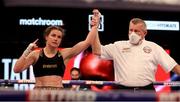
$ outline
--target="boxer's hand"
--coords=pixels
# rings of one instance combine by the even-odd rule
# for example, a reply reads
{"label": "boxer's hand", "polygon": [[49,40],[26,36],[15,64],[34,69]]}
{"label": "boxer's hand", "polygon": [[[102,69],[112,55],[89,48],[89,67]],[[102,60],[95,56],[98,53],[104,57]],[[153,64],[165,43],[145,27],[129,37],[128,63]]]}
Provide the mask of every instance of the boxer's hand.
{"label": "boxer's hand", "polygon": [[98,9],[94,9],[93,12],[93,14],[91,22],[91,26],[95,26],[98,27],[99,26],[101,14]]}
{"label": "boxer's hand", "polygon": [[36,44],[39,39],[36,39],[32,44],[31,42],[23,53],[23,54],[26,58],[29,54],[30,53],[36,48],[38,47],[37,44]]}

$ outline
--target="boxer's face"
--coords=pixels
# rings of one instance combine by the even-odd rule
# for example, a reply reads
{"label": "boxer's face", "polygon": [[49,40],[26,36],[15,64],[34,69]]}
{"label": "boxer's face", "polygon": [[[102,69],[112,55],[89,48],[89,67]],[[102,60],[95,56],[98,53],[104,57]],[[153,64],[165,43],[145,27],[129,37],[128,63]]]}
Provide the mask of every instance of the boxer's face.
{"label": "boxer's face", "polygon": [[62,33],[61,31],[55,29],[51,30],[51,31],[46,37],[46,43],[51,46],[56,48],[59,47],[60,43],[62,39],[63,34]]}

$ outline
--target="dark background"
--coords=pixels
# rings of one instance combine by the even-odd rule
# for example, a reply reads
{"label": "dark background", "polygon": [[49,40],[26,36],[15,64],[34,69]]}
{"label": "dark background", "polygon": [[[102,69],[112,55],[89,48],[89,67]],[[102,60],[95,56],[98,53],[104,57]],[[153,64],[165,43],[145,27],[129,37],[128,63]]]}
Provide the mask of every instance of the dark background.
{"label": "dark background", "polygon": [[[42,19],[62,19],[64,24],[63,28],[66,30],[65,35],[61,47],[70,47],[82,40],[84,40],[88,32],[88,15],[92,13],[93,8],[89,7],[85,8],[77,7],[48,7],[42,6],[44,7],[32,6],[5,6],[3,2],[0,3],[1,9],[1,15],[0,20],[1,24],[0,31],[0,38],[1,36],[0,45],[1,49],[0,55],[0,59],[5,58],[18,58],[29,44],[38,38],[40,39],[38,43],[39,47],[44,47],[43,40],[43,32],[46,26],[20,26],[18,22],[20,18],[37,18],[42,17]],[[147,9],[143,10],[133,9],[119,9],[99,8],[100,12],[104,15],[104,26],[105,24],[104,32],[100,32],[99,36],[103,45],[111,43],[118,40],[128,40],[128,30],[129,20],[135,17],[139,17],[146,20],[172,21],[180,21],[180,14],[179,16],[180,11],[152,10]],[[180,49],[179,45],[180,31],[157,31],[149,30],[148,34],[145,39],[155,42],[161,46],[165,49],[170,49],[171,53],[170,55],[180,64]],[[1,61],[0,68],[0,79],[3,79],[4,65]],[[175,80],[179,80],[178,78]]]}
{"label": "dark background", "polygon": [[[39,46],[43,46],[43,31],[48,26],[20,26],[18,22],[20,18],[37,18],[42,17],[42,19],[62,19],[64,23],[64,26],[61,26],[66,30],[65,34],[66,34],[62,43],[61,47],[70,47],[79,41],[84,40],[88,32],[88,15],[92,13],[92,8],[59,8],[37,7],[5,7],[3,15],[3,19],[1,19],[1,39],[0,43],[2,48],[1,57],[18,57],[21,53],[27,46],[31,42],[38,38],[40,39]],[[179,12],[151,11],[146,10],[146,11],[140,10],[142,11],[134,10],[119,10],[99,9],[104,16],[104,22],[105,28],[104,32],[100,32],[100,37],[102,44],[106,44],[111,43],[118,40],[125,40],[129,37],[127,36],[128,30],[129,20],[135,17],[139,17],[146,20],[172,21],[180,21],[180,16],[178,16]],[[147,40],[153,41],[165,48],[171,49],[173,57],[179,62],[179,55],[178,51],[179,51],[178,41],[180,36],[179,31],[158,31],[149,30],[148,34],[146,37]]]}

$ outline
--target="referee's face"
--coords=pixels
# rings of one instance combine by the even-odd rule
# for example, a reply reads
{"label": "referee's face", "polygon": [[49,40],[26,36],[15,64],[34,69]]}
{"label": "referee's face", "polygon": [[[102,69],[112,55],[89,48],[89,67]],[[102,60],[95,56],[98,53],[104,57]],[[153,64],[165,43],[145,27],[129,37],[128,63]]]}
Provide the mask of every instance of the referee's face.
{"label": "referee's face", "polygon": [[143,24],[142,23],[134,24],[131,22],[129,28],[129,33],[130,35],[133,31],[134,32],[140,36],[141,36],[141,40],[142,39],[145,37],[146,33],[146,32],[143,28]]}

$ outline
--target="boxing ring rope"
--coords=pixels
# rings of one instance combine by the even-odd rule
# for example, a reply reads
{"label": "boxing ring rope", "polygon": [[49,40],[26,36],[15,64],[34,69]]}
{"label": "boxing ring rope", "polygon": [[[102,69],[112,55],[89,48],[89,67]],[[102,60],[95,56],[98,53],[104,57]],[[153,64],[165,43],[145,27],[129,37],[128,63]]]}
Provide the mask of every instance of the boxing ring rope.
{"label": "boxing ring rope", "polygon": [[[178,99],[176,98],[180,99],[180,93],[178,92],[164,93],[158,94],[154,92],[149,91],[145,91],[138,93],[133,93],[126,90],[111,90],[104,92],[97,92],[89,90],[87,91],[81,91],[83,90],[78,91],[74,91],[65,89],[59,90],[24,90],[26,91],[18,90],[6,90],[0,89],[0,101],[155,101],[153,102],[162,101],[173,101]],[[120,85],[120,83],[119,82],[111,81],[100,81],[80,80],[63,80],[63,84],[67,84],[84,85]],[[0,84],[34,84],[35,82],[35,80],[6,80],[0,79]],[[155,82],[152,84],[157,85],[179,86],[178,87],[180,86],[180,82],[178,81],[174,81],[176,82]]]}
{"label": "boxing ring rope", "polygon": [[[111,86],[116,85],[121,85],[120,82],[112,81],[99,81],[85,80],[63,80],[62,83],[64,84],[79,85],[113,85]],[[10,84],[35,84],[35,80],[8,80],[0,79],[0,84],[4,83],[7,84],[5,83]],[[153,85],[158,85],[173,86],[180,86],[180,81],[167,82],[163,82],[157,81],[159,82],[154,82]]]}

